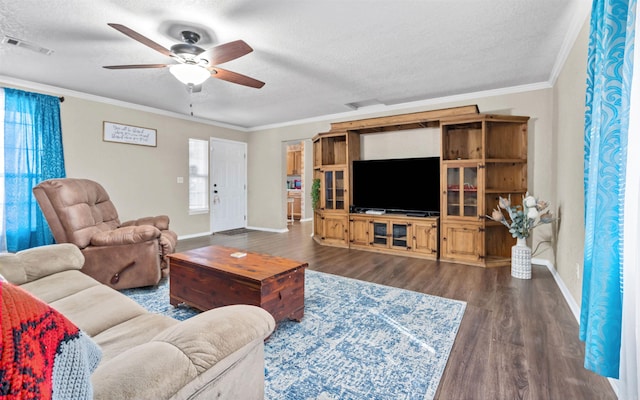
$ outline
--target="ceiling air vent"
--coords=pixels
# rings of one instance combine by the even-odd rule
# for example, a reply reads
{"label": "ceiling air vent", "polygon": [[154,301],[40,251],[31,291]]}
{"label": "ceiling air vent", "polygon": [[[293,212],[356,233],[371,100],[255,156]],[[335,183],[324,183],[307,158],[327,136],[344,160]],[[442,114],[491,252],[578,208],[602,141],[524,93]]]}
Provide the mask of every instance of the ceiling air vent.
{"label": "ceiling air vent", "polygon": [[30,50],[39,53],[46,55],[50,55],[55,51],[32,43],[6,35],[2,38],[2,44],[7,44],[12,45]]}
{"label": "ceiling air vent", "polygon": [[358,110],[362,108],[369,107],[380,106],[384,106],[385,104],[379,100],[377,99],[368,99],[370,100],[365,100],[357,102],[349,103],[345,104],[345,106],[353,110]]}

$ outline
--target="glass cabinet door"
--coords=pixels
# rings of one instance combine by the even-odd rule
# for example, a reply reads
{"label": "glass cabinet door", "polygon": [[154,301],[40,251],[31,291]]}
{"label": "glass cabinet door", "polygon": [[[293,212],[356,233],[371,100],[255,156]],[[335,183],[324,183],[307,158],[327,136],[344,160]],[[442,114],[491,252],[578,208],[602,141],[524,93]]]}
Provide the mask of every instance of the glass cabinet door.
{"label": "glass cabinet door", "polygon": [[346,210],[347,202],[345,198],[345,174],[344,170],[339,169],[337,170],[324,170],[324,210]]}
{"label": "glass cabinet door", "polygon": [[335,170],[335,209],[344,210],[346,205],[345,198],[345,187],[344,170]]}
{"label": "glass cabinet door", "polygon": [[463,168],[463,175],[464,179],[462,187],[464,214],[467,217],[474,217],[478,215],[478,176],[477,178],[478,171],[476,167]]}
{"label": "glass cabinet door", "polygon": [[457,165],[453,166],[446,166],[446,182],[447,186],[446,195],[446,215],[456,217],[478,217],[478,168],[475,163],[474,165],[464,166]]}
{"label": "glass cabinet door", "polygon": [[388,226],[387,222],[373,222],[373,244],[378,245],[387,246],[388,242],[388,234],[387,230]]}
{"label": "glass cabinet door", "polygon": [[460,216],[460,168],[447,168],[447,172],[446,177],[447,181],[446,210],[448,216]]}
{"label": "glass cabinet door", "polygon": [[392,241],[391,246],[395,247],[408,248],[408,240],[407,235],[408,225],[405,223],[392,223]]}
{"label": "glass cabinet door", "polygon": [[334,191],[334,171],[325,171],[324,174],[325,191],[324,196],[324,210],[333,210],[335,202]]}

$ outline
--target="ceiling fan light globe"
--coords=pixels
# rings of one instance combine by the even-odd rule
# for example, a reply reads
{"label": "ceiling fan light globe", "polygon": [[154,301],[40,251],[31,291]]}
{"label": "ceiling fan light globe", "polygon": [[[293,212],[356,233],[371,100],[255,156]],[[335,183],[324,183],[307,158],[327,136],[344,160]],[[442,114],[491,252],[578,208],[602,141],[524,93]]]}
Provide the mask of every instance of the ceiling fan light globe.
{"label": "ceiling fan light globe", "polygon": [[210,72],[202,67],[196,65],[184,64],[176,64],[169,67],[169,72],[181,82],[186,85],[191,84],[196,85],[200,85],[210,77]]}

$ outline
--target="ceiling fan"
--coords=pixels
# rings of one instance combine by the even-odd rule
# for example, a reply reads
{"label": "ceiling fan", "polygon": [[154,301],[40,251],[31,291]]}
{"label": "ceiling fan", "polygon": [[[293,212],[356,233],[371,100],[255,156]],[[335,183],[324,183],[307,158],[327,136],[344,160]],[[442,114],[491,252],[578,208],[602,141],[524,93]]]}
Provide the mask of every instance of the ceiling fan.
{"label": "ceiling fan", "polygon": [[167,56],[172,58],[177,62],[172,64],[142,64],[102,66],[108,69],[129,69],[160,68],[169,67],[170,72],[180,81],[186,85],[191,93],[199,91],[203,82],[212,77],[233,83],[255,88],[261,88],[265,83],[250,77],[231,71],[220,68],[217,65],[239,58],[253,51],[251,47],[242,40],[238,40],[216,46],[207,50],[203,49],[195,44],[200,40],[200,35],[192,31],[182,31],[182,37],[183,43],[176,44],[167,49],[155,42],[133,30],[121,24],[107,23],[113,28],[135,40]]}

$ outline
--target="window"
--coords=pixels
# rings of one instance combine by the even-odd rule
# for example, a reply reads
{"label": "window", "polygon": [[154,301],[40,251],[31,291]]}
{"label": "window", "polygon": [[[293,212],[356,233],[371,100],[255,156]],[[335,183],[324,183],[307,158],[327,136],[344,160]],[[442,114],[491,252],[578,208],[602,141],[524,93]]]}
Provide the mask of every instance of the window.
{"label": "window", "polygon": [[205,213],[209,211],[208,194],[209,162],[208,158],[209,148],[209,144],[207,140],[189,139],[189,214]]}

